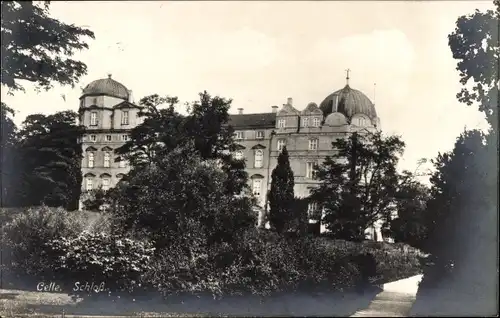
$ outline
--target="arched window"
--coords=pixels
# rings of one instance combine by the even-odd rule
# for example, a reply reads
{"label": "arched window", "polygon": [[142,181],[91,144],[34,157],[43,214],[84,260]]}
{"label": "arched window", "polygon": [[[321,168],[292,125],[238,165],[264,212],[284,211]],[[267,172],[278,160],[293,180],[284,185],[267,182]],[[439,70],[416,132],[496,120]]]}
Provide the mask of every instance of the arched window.
{"label": "arched window", "polygon": [[110,167],[110,157],[111,157],[109,152],[105,152],[104,155],[104,167]]}
{"label": "arched window", "polygon": [[89,168],[93,168],[94,166],[94,160],[95,162],[94,153],[92,152],[88,152],[88,166]]}
{"label": "arched window", "polygon": [[105,191],[109,190],[110,183],[110,179],[106,177],[102,179],[102,189]]}
{"label": "arched window", "polygon": [[86,180],[86,190],[89,191],[93,189],[93,179],[91,177],[87,177]]}
{"label": "arched window", "polygon": [[254,162],[254,167],[257,168],[261,168],[263,165],[263,151],[261,149],[257,149],[256,151],[255,149]]}
{"label": "arched window", "polygon": [[252,184],[252,191],[254,195],[259,196],[260,196],[261,192],[262,179],[258,178],[254,178]]}

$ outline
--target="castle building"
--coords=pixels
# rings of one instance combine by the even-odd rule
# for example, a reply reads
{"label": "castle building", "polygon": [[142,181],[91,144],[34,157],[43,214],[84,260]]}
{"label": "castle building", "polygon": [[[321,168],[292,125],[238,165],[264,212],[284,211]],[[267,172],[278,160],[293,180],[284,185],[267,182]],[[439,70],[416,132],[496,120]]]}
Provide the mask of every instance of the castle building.
{"label": "castle building", "polygon": [[[272,106],[272,112],[244,114],[240,107],[238,113],[230,115],[229,125],[235,129],[235,139],[239,146],[235,154],[236,158],[245,159],[251,189],[259,202],[260,208],[259,225],[262,225],[267,208],[266,197],[271,185],[271,173],[276,166],[279,153],[286,145],[295,179],[295,195],[302,198],[309,196],[312,189],[318,185],[315,175],[315,166],[322,163],[326,157],[333,155],[332,142],[338,138],[344,138],[355,132],[364,133],[380,131],[380,120],[376,112],[374,103],[363,93],[349,86],[347,76],[347,83],[345,87],[330,94],[318,105],[312,101],[301,110],[294,106],[292,98],[288,98],[283,107]],[[121,146],[129,139],[129,131],[144,121],[138,114],[142,107],[134,104],[131,91],[122,84],[112,79],[110,74],[107,79],[100,79],[92,82],[85,87],[80,98],[80,122],[88,129],[82,141],[84,156],[82,163],[82,190],[85,191],[101,187],[105,190],[116,185],[120,178],[130,170],[128,163],[115,155],[113,150]],[[311,204],[308,209],[311,223],[321,226],[316,220],[321,213],[315,205]],[[367,229],[367,234],[374,239],[381,240],[380,224]]]}

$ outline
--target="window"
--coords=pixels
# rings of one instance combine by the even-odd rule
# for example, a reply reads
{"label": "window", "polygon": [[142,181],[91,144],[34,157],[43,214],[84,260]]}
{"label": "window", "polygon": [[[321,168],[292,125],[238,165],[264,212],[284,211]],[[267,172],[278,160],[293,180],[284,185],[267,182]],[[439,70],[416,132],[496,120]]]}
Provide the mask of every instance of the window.
{"label": "window", "polygon": [[303,122],[302,120],[303,124],[303,127],[308,127],[309,125],[309,118],[303,118]]}
{"label": "window", "polygon": [[235,159],[238,160],[242,160],[243,158],[243,152],[241,151],[236,151],[235,155]]}
{"label": "window", "polygon": [[110,135],[106,135],[106,141],[111,141],[112,140],[112,136]]}
{"label": "window", "polygon": [[110,167],[110,154],[109,152],[105,152],[104,157],[104,167]]}
{"label": "window", "polygon": [[93,180],[91,178],[87,178],[86,181],[86,190],[89,191],[93,189]]}
{"label": "window", "polygon": [[93,98],[92,102],[94,106],[95,104],[97,107],[97,98]]}
{"label": "window", "polygon": [[314,138],[309,140],[309,150],[317,150],[318,148],[318,139]]}
{"label": "window", "polygon": [[252,185],[253,193],[254,195],[259,196],[261,193],[261,186],[262,180],[260,179],[254,179],[253,182],[253,187]]}
{"label": "window", "polygon": [[264,137],[264,131],[257,131],[257,137],[255,138],[259,139],[263,139]]}
{"label": "window", "polygon": [[311,179],[315,179],[317,174],[316,168],[316,164],[313,162],[307,162],[306,167],[306,177]]}
{"label": "window", "polygon": [[316,118],[313,119],[313,126],[315,127],[319,127],[320,125],[320,119],[316,117]]}
{"label": "window", "polygon": [[88,166],[89,168],[93,168],[94,166],[94,154],[93,152],[89,152],[88,155]]}
{"label": "window", "polygon": [[277,142],[277,147],[278,151],[282,151],[283,149],[286,145],[286,140],[284,139],[279,139]]}
{"label": "window", "polygon": [[125,134],[126,135],[122,135],[122,141],[128,141],[129,137],[129,136]]}
{"label": "window", "polygon": [[261,168],[263,165],[263,151],[260,149],[259,149],[255,151],[254,162],[254,167],[257,168]]}
{"label": "window", "polygon": [[236,132],[235,138],[238,140],[240,140],[244,139],[244,133],[243,131],[240,131]]}
{"label": "window", "polygon": [[121,124],[124,125],[128,125],[129,123],[129,111],[123,111],[122,113],[121,120]]}
{"label": "window", "polygon": [[107,178],[106,178],[102,180],[102,189],[105,191],[109,190],[109,188],[110,180]]}
{"label": "window", "polygon": [[125,160],[121,158],[119,162],[119,167],[122,168],[126,167],[126,162]]}
{"label": "window", "polygon": [[308,211],[307,211],[309,218],[313,218],[317,217],[318,207],[318,206],[317,202],[310,202],[308,205]]}
{"label": "window", "polygon": [[279,119],[278,122],[278,128],[285,128],[286,124],[285,123],[285,119]]}
{"label": "window", "polygon": [[91,126],[96,126],[97,124],[97,112],[91,112],[90,123]]}
{"label": "window", "polygon": [[96,140],[96,135],[90,135],[90,141],[95,142]]}

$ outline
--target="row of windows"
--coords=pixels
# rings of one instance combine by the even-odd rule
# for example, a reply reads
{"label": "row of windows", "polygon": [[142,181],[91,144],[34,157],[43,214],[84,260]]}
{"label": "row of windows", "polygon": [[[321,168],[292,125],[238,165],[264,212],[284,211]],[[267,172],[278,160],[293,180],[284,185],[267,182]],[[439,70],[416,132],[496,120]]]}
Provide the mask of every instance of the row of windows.
{"label": "row of windows", "polygon": [[[236,140],[240,140],[245,139],[245,136],[244,131],[237,131],[235,134],[235,138]],[[265,132],[263,131],[257,131],[256,134],[256,139],[264,139],[265,136]]]}
{"label": "row of windows", "polygon": [[[302,127],[320,127],[321,119],[318,117],[316,117],[312,118],[312,121],[310,121],[310,118],[306,117],[304,118],[302,118]],[[286,120],[284,119],[279,119],[278,122],[278,128],[286,128]]]}
{"label": "row of windows", "polygon": [[[86,184],[85,188],[88,192],[89,191],[94,189],[94,182],[93,178],[89,177],[87,177],[86,180]],[[102,189],[106,191],[109,190],[110,186],[110,179],[106,177],[107,178],[103,178],[101,183],[102,187]]]}
{"label": "row of windows", "polygon": [[[121,124],[124,125],[128,125],[129,123],[129,111],[122,111],[121,114]],[[91,112],[90,117],[90,126],[97,126],[98,124],[97,115],[99,114],[96,112]]]}
{"label": "row of windows", "polygon": [[[319,145],[319,140],[316,138],[311,138],[313,139],[309,139],[308,149],[311,150],[317,150]],[[277,150],[281,152],[286,145],[286,139],[281,139],[277,140]]]}
{"label": "row of windows", "polygon": [[[252,180],[252,193],[257,196],[261,195],[262,183],[263,179],[260,178],[256,178]],[[316,167],[316,163],[312,162],[308,162],[306,166],[307,168],[306,173],[306,177],[311,179],[315,179],[317,174]],[[310,204],[309,209],[311,213],[317,211],[317,204],[314,202]]]}
{"label": "row of windows", "polygon": [[[124,134],[120,136],[120,140],[125,142],[129,140],[129,136],[126,134]],[[94,142],[98,141],[97,140],[97,136],[95,135],[89,135],[89,141]],[[105,137],[105,141],[110,142],[113,140],[112,135],[106,135]]]}
{"label": "row of windows", "polygon": [[[94,152],[87,152],[87,163],[89,168],[91,168],[95,167],[95,156]],[[110,152],[105,152],[104,155],[103,166],[106,167],[110,167],[111,165],[111,158],[112,156]],[[125,160],[120,160],[119,163],[119,167],[122,168],[126,167],[127,164]]]}

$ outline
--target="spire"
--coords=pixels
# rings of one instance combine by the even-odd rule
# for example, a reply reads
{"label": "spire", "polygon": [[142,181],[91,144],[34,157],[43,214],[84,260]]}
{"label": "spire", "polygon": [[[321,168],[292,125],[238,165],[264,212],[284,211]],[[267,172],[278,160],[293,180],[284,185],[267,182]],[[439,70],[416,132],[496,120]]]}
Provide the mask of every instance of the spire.
{"label": "spire", "polygon": [[350,85],[349,84],[349,81],[350,77],[349,79],[349,74],[351,70],[349,68],[345,70],[347,75],[346,78],[346,86]]}

